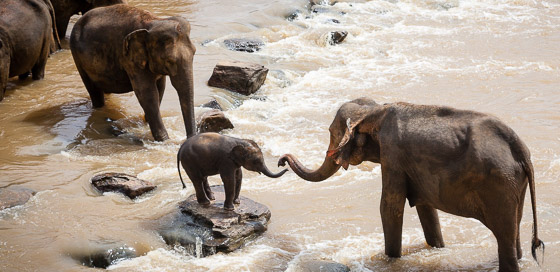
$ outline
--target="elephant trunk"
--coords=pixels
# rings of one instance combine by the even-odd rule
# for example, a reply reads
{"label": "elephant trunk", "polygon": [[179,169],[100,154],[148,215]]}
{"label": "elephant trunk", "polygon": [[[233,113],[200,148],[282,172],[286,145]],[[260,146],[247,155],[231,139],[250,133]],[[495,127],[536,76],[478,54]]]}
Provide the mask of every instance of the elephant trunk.
{"label": "elephant trunk", "polygon": [[315,182],[319,182],[324,180],[328,178],[338,171],[340,165],[336,164],[334,160],[327,156],[324,161],[322,165],[316,170],[311,170],[302,165],[293,155],[289,154],[284,154],[279,160],[279,166],[283,166],[287,162],[292,170],[300,177],[308,181]]}
{"label": "elephant trunk", "polygon": [[183,119],[185,125],[187,137],[188,138],[195,135],[196,131],[194,109],[194,87],[193,80],[192,57],[186,65],[182,65],[178,70],[178,73],[174,76],[170,76],[171,82],[177,91],[180,103]]}
{"label": "elephant trunk", "polygon": [[262,168],[260,172],[267,176],[267,177],[274,178],[278,178],[285,174],[288,170],[289,169],[284,169],[278,173],[272,173],[264,163],[263,164]]}

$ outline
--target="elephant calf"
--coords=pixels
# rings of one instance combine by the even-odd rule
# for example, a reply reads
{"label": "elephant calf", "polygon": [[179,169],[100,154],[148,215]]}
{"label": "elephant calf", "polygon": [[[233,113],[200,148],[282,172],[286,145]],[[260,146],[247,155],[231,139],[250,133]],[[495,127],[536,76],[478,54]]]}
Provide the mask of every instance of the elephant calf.
{"label": "elephant calf", "polygon": [[519,271],[517,260],[522,256],[519,228],[522,216],[526,189],[529,184],[533,220],[532,252],[535,259],[535,249],[545,245],[538,239],[534,173],[529,151],[525,145],[512,129],[496,118],[486,114],[440,106],[418,105],[400,102],[381,105],[368,98],[361,98],[343,104],[338,111],[330,127],[330,142],[324,162],[317,170],[306,169],[293,155],[287,154],[280,158],[279,165],[283,165],[287,162],[296,174],[305,180],[318,182],[327,179],[342,167],[346,170],[349,165],[357,165],[366,160],[381,164],[382,177],[381,216],[385,240],[385,253],[391,257],[401,257],[402,230],[404,206],[407,199],[411,206],[416,208],[427,243],[435,247],[444,247],[444,242],[441,233],[437,209],[456,215],[478,219],[492,231],[498,242],[499,271]]}
{"label": "elephant calf", "polygon": [[183,181],[180,170],[180,164],[183,166],[194,186],[198,203],[202,205],[209,205],[211,200],[215,199],[207,181],[207,177],[213,175],[220,174],[224,187],[225,195],[224,210],[234,210],[234,204],[239,204],[239,196],[242,180],[242,173],[241,166],[251,171],[262,173],[269,177],[274,178],[280,177],[289,170],[285,169],[276,174],[272,173],[267,167],[264,162],[263,154],[257,144],[253,140],[241,139],[221,135],[217,133],[202,133],[187,139],[181,146],[177,155],[177,165],[180,178],[184,188],[186,187]]}

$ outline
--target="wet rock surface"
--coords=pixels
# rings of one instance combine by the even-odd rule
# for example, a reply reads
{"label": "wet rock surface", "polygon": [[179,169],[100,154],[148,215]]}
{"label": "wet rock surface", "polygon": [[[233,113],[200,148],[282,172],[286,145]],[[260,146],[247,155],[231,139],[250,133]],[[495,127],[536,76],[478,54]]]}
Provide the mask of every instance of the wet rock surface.
{"label": "wet rock surface", "polygon": [[209,86],[227,89],[244,95],[249,95],[255,93],[263,84],[266,78],[268,71],[269,70],[260,64],[232,61],[221,61],[214,68],[213,73],[208,82]]}
{"label": "wet rock surface", "polygon": [[94,187],[101,192],[118,192],[123,194],[133,199],[158,187],[153,185],[149,182],[138,178],[134,176],[122,173],[103,173],[92,177],[91,182]]}
{"label": "wet rock surface", "polygon": [[72,258],[76,260],[85,266],[97,268],[106,268],[123,260],[128,259],[135,258],[139,256],[134,248],[126,246],[116,246],[109,248],[103,248],[97,249],[87,253],[77,254],[72,254]]}
{"label": "wet rock surface", "polygon": [[190,196],[184,201],[179,204],[179,212],[167,223],[158,231],[168,245],[181,245],[186,249],[187,253],[195,256],[202,257],[214,254],[217,252],[229,253],[241,247],[248,242],[256,238],[266,231],[271,215],[270,210],[265,206],[240,195],[241,204],[235,206],[235,211],[225,211],[223,207],[225,196],[223,190],[223,186],[213,186],[212,190],[216,199],[210,206],[203,206],[199,205],[194,194]]}
{"label": "wet rock surface", "polygon": [[221,110],[219,111],[223,110],[223,109],[219,103],[216,99],[211,99],[210,101],[199,106],[213,109]]}
{"label": "wet rock surface", "polygon": [[247,52],[251,53],[259,51],[264,45],[264,42],[260,40],[256,39],[240,38],[234,38],[232,39],[228,39],[224,40],[224,43],[227,48],[234,51],[238,51]]}
{"label": "wet rock surface", "polygon": [[348,272],[350,271],[349,267],[343,264],[337,263],[332,261],[318,260],[313,260],[307,261],[300,262],[292,271],[301,272]]}
{"label": "wet rock surface", "polygon": [[1,210],[21,205],[25,204],[30,198],[36,194],[36,192],[30,189],[21,187],[9,187],[7,188],[0,188],[0,210]]}
{"label": "wet rock surface", "polygon": [[197,124],[197,128],[199,133],[208,132],[215,132],[217,133],[225,129],[233,129],[234,127],[230,120],[226,117],[222,111],[218,110],[211,110],[206,112],[201,115],[200,120]]}
{"label": "wet rock surface", "polygon": [[335,32],[330,32],[330,35],[329,44],[332,45],[338,44],[344,41],[345,38],[347,37],[348,33],[347,31],[333,31]]}

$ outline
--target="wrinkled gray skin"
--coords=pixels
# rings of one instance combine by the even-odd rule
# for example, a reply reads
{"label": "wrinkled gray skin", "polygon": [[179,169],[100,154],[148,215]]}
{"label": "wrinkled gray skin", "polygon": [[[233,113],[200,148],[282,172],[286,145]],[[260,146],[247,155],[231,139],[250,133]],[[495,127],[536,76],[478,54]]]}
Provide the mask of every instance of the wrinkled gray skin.
{"label": "wrinkled gray skin", "polygon": [[280,177],[289,170],[285,169],[278,173],[272,173],[267,167],[264,162],[263,154],[258,146],[254,141],[245,139],[240,139],[209,132],[199,134],[187,139],[181,146],[177,155],[177,165],[183,188],[186,187],[181,176],[180,163],[187,173],[194,186],[198,203],[202,205],[209,205],[211,200],[215,200],[207,180],[208,176],[219,174],[224,184],[225,200],[224,205],[224,209],[229,210],[234,210],[234,204],[239,204],[239,194],[241,189],[242,179],[242,167],[248,170],[262,173],[269,177],[274,178]]}
{"label": "wrinkled gray skin", "polygon": [[193,98],[193,59],[196,48],[189,38],[190,24],[181,17],[157,18],[150,13],[130,6],[122,4],[92,9],[79,19],[72,30],[70,46],[75,63],[86,88],[90,95],[94,107],[103,107],[105,93],[124,93],[133,91],[145,113],[145,118],[149,125],[153,136],[156,141],[168,140],[168,135],[161,117],[159,107],[164,93],[166,76],[170,77],[172,84],[177,91],[188,138],[196,133],[195,128]]}
{"label": "wrinkled gray skin", "polygon": [[44,78],[46,63],[52,46],[54,50],[53,25],[53,14],[51,3],[47,0],[0,0],[0,101],[3,100],[9,78],[17,76],[21,79],[25,79],[31,74],[33,79],[36,80]]}
{"label": "wrinkled gray skin", "polygon": [[308,181],[322,181],[333,175],[342,165],[346,170],[349,165],[359,165],[363,160],[381,164],[382,176],[381,216],[385,239],[385,253],[391,257],[401,257],[403,212],[406,198],[412,207],[416,207],[427,243],[434,247],[444,247],[439,220],[436,209],[456,215],[478,219],[494,233],[498,243],[499,271],[519,271],[517,259],[522,257],[519,228],[523,210],[523,204],[526,188],[529,183],[534,226],[532,245],[533,258],[537,247],[542,246],[544,252],[544,244],[538,239],[533,169],[528,149],[513,130],[494,117],[481,113],[438,106],[415,105],[402,102],[380,105],[368,98],[361,98],[343,104],[338,111],[330,127],[330,142],[324,162],[317,170],[308,170],[293,155],[287,154],[280,158],[279,165],[283,165],[287,162],[297,175]]}
{"label": "wrinkled gray skin", "polygon": [[128,2],[125,0],[51,0],[56,16],[56,26],[59,38],[64,39],[66,34],[69,21],[72,16],[80,13],[83,14],[94,8],[113,5],[116,4],[125,4]]}

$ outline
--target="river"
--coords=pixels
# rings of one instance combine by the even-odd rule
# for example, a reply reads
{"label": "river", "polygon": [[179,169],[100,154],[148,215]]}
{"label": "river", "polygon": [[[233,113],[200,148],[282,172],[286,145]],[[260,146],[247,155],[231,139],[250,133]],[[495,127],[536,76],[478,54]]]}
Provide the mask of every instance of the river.
{"label": "river", "polygon": [[[560,265],[560,66],[560,2],[552,0],[436,0],[342,1],[310,13],[306,0],[265,1],[259,0],[206,0],[129,0],[129,4],[148,10],[159,16],[181,15],[192,23],[191,36],[197,47],[195,59],[195,106],[214,98],[226,109],[225,114],[236,127],[226,135],[254,139],[262,147],[268,165],[274,172],[277,159],[284,153],[293,153],[309,168],[320,166],[329,141],[328,128],[340,104],[365,95],[381,103],[404,101],[412,103],[445,105],[488,113],[496,116],[514,129],[530,149],[535,170],[539,235],[546,244],[545,261],[540,267],[530,256],[532,217],[529,198],[525,200],[524,216],[521,223],[521,238],[524,255],[519,263],[522,271],[556,271]],[[277,180],[245,170],[241,194],[268,206],[273,214],[268,230],[261,238],[232,253],[197,259],[165,244],[154,229],[160,219],[175,211],[178,203],[195,191],[187,180],[187,189],[181,189],[175,163],[176,153],[186,135],[175,90],[168,84],[162,105],[162,115],[171,139],[164,142],[154,142],[134,94],[110,95],[104,108],[94,110],[73,62],[70,51],[66,49],[51,56],[47,64],[45,79],[39,81],[11,79],[5,99],[0,104],[0,187],[23,186],[39,191],[27,204],[0,212],[0,271],[92,271],[67,256],[72,253],[85,252],[104,244],[127,244],[143,256],[109,266],[114,271],[290,271],[299,262],[314,259],[333,260],[347,265],[354,271],[498,271],[497,244],[491,232],[478,221],[439,212],[446,248],[432,249],[426,245],[415,208],[405,207],[402,259],[390,260],[384,254],[384,242],[379,210],[381,175],[379,164],[366,163],[343,170],[321,183],[307,183],[290,172]],[[260,63],[270,69],[266,82],[255,95],[244,97],[205,85],[219,60],[236,60]],[[130,173],[157,184],[157,190],[133,201],[119,194],[100,195],[91,187],[90,178],[96,174],[110,171]],[[261,39],[267,44],[257,53],[230,52],[223,44],[223,40],[238,37]],[[340,45],[328,45],[325,34],[336,30],[348,31],[348,37]],[[285,18],[297,10],[299,15],[291,21]],[[211,177],[210,184],[221,184],[219,177]],[[198,106],[194,111],[199,114],[205,110]]]}

